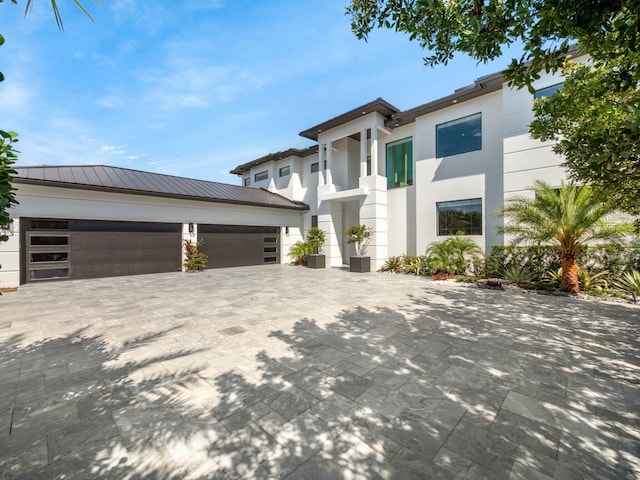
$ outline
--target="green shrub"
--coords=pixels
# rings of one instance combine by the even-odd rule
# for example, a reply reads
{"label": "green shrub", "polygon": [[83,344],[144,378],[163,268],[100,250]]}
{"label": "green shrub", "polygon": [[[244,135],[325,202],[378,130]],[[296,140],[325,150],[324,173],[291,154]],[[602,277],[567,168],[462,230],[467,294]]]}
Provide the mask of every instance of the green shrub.
{"label": "green shrub", "polygon": [[208,261],[208,256],[199,250],[204,243],[202,239],[194,243],[190,240],[184,240],[185,259],[183,264],[187,272],[193,272],[200,271],[206,268]]}
{"label": "green shrub", "polygon": [[636,270],[621,273],[620,277],[614,284],[617,288],[628,294],[630,294],[634,303],[637,303],[638,297],[640,297],[640,271]]}
{"label": "green shrub", "polygon": [[453,237],[440,242],[431,243],[426,250],[426,254],[428,261],[429,269],[436,273],[442,273],[452,275],[465,274],[472,264],[481,258],[482,251],[474,241],[460,237]]}
{"label": "green shrub", "polygon": [[307,265],[307,260],[309,255],[314,253],[312,245],[306,241],[299,241],[290,247],[289,256],[293,258],[293,263],[297,265]]}
{"label": "green shrub", "polygon": [[400,256],[391,256],[386,260],[384,264],[381,268],[380,271],[384,272],[388,272],[397,273],[401,272],[403,267],[403,258]]}
{"label": "green shrub", "polygon": [[530,270],[526,264],[520,265],[516,264],[512,264],[505,270],[504,279],[519,286],[527,285],[532,283],[532,276]]}
{"label": "green shrub", "polygon": [[581,289],[586,292],[597,293],[604,292],[609,288],[608,278],[609,272],[605,270],[591,273],[586,268],[578,267],[578,277]]}
{"label": "green shrub", "polygon": [[425,276],[431,273],[429,269],[428,263],[428,259],[424,256],[412,256],[406,255],[402,257],[402,271],[407,274],[411,274],[419,276]]}
{"label": "green shrub", "polygon": [[[503,278],[507,269],[512,265],[528,265],[533,282],[537,284],[550,284],[550,272],[555,272],[561,268],[561,256],[556,248],[548,246],[493,246],[490,253],[485,262],[485,277]],[[607,271],[611,277],[619,277],[623,271],[640,270],[640,246],[634,245],[602,244],[604,245],[590,246],[581,251],[578,258],[578,263],[592,276],[602,271]]]}

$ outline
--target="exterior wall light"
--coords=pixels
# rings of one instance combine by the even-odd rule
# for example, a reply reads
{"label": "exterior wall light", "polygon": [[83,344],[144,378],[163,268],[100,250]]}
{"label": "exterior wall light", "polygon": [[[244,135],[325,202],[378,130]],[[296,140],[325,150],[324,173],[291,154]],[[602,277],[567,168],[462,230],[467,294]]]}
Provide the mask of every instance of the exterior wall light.
{"label": "exterior wall light", "polygon": [[194,225],[193,223],[189,223],[188,228],[189,233],[192,234],[194,233]]}

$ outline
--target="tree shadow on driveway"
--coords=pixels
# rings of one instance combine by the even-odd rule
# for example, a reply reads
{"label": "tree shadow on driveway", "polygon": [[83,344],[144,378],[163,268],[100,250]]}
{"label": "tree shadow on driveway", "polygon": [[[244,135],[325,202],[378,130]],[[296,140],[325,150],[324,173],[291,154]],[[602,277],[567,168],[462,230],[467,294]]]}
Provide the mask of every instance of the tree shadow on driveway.
{"label": "tree shadow on driveway", "polygon": [[5,478],[99,478],[166,479],[188,478],[387,479],[424,478],[633,478],[639,475],[640,417],[638,310],[623,306],[593,304],[581,301],[460,288],[450,290],[425,288],[423,295],[401,298],[396,309],[358,306],[345,309],[330,318],[300,318],[289,329],[270,331],[268,344],[283,346],[276,351],[243,352],[241,337],[252,332],[237,332],[238,354],[252,360],[251,369],[220,365],[215,347],[167,348],[166,337],[185,328],[180,324],[117,344],[81,329],[64,336],[29,343],[19,335],[5,339],[0,346],[1,405],[0,466]]}

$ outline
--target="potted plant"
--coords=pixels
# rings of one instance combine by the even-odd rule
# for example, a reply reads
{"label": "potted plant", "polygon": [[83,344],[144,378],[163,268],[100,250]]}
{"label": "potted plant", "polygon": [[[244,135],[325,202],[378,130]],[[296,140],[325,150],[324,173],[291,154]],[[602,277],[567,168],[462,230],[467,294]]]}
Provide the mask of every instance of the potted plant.
{"label": "potted plant", "polygon": [[325,260],[325,255],[320,253],[322,247],[325,241],[325,235],[324,231],[317,227],[311,227],[307,233],[306,241],[308,244],[312,253],[307,257],[307,266],[310,268],[325,268],[326,261]]}
{"label": "potted plant", "polygon": [[366,248],[367,240],[371,237],[372,231],[371,229],[364,225],[353,225],[345,231],[345,234],[349,244],[355,244],[356,255],[350,257],[350,271],[363,273],[364,272],[370,272],[370,257],[364,255]]}

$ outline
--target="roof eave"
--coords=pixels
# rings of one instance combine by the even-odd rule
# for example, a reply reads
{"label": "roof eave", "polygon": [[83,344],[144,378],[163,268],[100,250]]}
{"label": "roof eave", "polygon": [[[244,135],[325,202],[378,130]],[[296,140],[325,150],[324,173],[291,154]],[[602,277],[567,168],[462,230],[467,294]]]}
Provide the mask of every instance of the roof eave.
{"label": "roof eave", "polygon": [[137,195],[198,201],[212,203],[216,203],[240,205],[255,206],[269,208],[286,209],[300,211],[305,211],[311,208],[302,202],[294,206],[266,204],[258,202],[225,199],[170,193],[147,191],[133,189],[77,184],[65,182],[59,182],[43,180],[14,177],[13,182],[19,184],[24,184],[83,190]]}
{"label": "roof eave", "polygon": [[438,99],[418,106],[395,115],[384,123],[386,127],[395,128],[413,123],[416,118],[438,110],[476,98],[497,91],[501,89],[505,80],[502,73],[495,73],[478,78],[472,85],[457,89],[453,94]]}
{"label": "roof eave", "polygon": [[303,149],[291,148],[287,150],[268,154],[255,160],[239,165],[229,172],[232,174],[241,175],[251,170],[251,168],[273,161],[281,160],[290,157],[298,157],[303,158],[318,152],[318,145],[314,145]]}
{"label": "roof eave", "polygon": [[368,114],[376,112],[386,117],[388,117],[399,112],[397,108],[380,97],[379,98],[339,115],[319,124],[300,132],[299,135],[314,141],[318,141],[318,134],[354,120]]}

